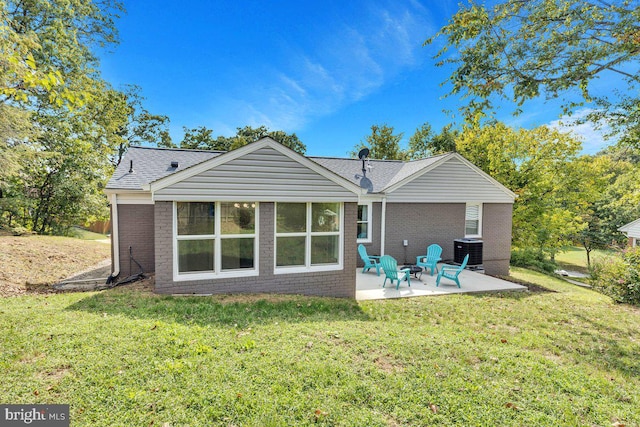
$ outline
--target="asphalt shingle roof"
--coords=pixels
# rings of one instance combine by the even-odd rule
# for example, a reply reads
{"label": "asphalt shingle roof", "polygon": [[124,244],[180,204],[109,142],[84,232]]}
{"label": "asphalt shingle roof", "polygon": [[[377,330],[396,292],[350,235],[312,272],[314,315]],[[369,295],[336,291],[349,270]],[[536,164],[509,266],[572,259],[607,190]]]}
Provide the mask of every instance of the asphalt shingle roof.
{"label": "asphalt shingle roof", "polygon": [[[162,178],[223,154],[222,152],[198,150],[174,149],[132,146],[127,151],[108,183],[105,189],[141,190],[143,186]],[[171,161],[178,161],[178,168],[171,168]],[[133,160],[133,173],[129,173],[131,162]]]}
{"label": "asphalt shingle roof", "polygon": [[329,158],[325,157],[309,157],[310,159],[337,174],[363,188],[367,188],[369,193],[379,193],[384,191],[391,186],[407,178],[439,160],[445,155],[441,155],[424,159],[406,162],[398,160],[368,160],[371,169],[367,168],[365,173],[362,172],[362,161],[358,159]]}
{"label": "asphalt shingle roof", "polygon": [[[173,149],[131,146],[130,147],[105,188],[111,190],[142,190],[143,186],[218,156],[225,153],[215,151],[180,149]],[[308,157],[309,159],[362,188],[366,188],[369,193],[379,193],[409,177],[439,160],[445,155],[441,155],[419,160],[406,162],[397,160],[370,160],[365,163],[365,172],[362,171],[362,161],[358,159],[319,157]],[[178,162],[178,168],[170,167],[173,160]],[[129,172],[133,160],[133,173]]]}

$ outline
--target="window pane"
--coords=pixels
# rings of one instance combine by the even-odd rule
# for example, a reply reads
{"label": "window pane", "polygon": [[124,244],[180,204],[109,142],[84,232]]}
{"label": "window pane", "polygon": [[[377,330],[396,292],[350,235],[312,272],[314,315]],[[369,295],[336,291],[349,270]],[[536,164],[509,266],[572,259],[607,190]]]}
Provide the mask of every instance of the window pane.
{"label": "window pane", "polygon": [[277,222],[276,233],[283,233],[306,232],[306,203],[277,203]]}
{"label": "window pane", "polygon": [[215,203],[185,202],[179,202],[177,205],[177,223],[178,235],[214,235],[214,229]]}
{"label": "window pane", "polygon": [[340,227],[340,203],[312,203],[312,232],[332,232],[339,231]]}
{"label": "window pane", "polygon": [[358,223],[357,226],[357,238],[361,239],[365,239],[368,238],[368,224],[366,223]]}
{"label": "window pane", "polygon": [[254,238],[232,238],[230,239],[221,239],[221,254],[222,270],[239,269],[247,268],[251,269],[254,268]]}
{"label": "window pane", "polygon": [[339,236],[313,236],[311,242],[311,265],[324,264],[337,264],[339,257]]}
{"label": "window pane", "polygon": [[368,205],[358,205],[358,213],[357,220],[360,221],[368,221]]}
{"label": "window pane", "polygon": [[305,253],[306,237],[302,236],[297,237],[277,237],[277,243],[276,266],[305,266]]}
{"label": "window pane", "polygon": [[213,258],[214,254],[214,242],[211,238],[204,240],[178,240],[178,270],[180,273],[189,272],[212,271],[214,270]]}
{"label": "window pane", "polygon": [[230,203],[220,203],[220,210],[221,234],[253,234],[255,231],[255,203],[247,202],[234,202]]}
{"label": "window pane", "polygon": [[465,223],[465,234],[468,235],[475,235],[479,234],[478,231],[478,220],[466,220]]}

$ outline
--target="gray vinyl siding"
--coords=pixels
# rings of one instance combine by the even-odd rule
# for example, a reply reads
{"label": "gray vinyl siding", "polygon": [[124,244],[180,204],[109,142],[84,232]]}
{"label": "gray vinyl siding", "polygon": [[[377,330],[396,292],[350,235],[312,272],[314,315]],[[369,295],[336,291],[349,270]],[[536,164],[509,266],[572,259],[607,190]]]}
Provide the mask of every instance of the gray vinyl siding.
{"label": "gray vinyl siding", "polygon": [[264,148],[228,162],[157,191],[153,196],[157,201],[212,199],[218,200],[279,201],[307,201],[311,200],[338,201],[357,201],[357,195],[318,173],[270,148]]}
{"label": "gray vinyl siding", "polygon": [[418,203],[430,202],[435,203],[458,203],[472,201],[487,203],[513,203],[513,197],[457,159],[452,158],[432,170],[389,193],[387,197],[387,202]]}

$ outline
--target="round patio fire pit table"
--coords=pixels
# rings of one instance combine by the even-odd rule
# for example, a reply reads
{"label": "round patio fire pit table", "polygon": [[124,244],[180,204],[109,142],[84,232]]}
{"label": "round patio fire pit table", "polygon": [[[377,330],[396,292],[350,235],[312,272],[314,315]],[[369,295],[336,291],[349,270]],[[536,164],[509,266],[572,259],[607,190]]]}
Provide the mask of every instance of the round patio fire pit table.
{"label": "round patio fire pit table", "polygon": [[411,274],[417,279],[419,279],[418,274],[422,275],[423,269],[423,268],[416,265],[404,265],[400,267],[401,271],[403,269],[409,269]]}

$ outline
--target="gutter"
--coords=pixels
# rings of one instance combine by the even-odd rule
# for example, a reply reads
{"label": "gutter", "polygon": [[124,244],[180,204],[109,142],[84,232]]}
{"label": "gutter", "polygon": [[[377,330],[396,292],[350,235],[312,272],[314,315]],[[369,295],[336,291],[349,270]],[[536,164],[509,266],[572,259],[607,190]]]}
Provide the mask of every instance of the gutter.
{"label": "gutter", "polygon": [[119,234],[118,215],[117,194],[113,193],[111,196],[111,212],[112,228],[111,232],[112,242],[112,251],[113,255],[112,272],[107,281],[107,284],[114,280],[120,274],[119,251]]}

